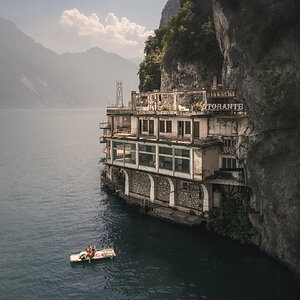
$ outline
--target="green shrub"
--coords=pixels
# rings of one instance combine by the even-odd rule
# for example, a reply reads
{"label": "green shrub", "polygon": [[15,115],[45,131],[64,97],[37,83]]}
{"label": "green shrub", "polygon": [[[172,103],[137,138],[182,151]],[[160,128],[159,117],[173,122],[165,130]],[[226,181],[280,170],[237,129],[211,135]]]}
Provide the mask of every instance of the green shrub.
{"label": "green shrub", "polygon": [[252,210],[250,206],[250,189],[245,188],[240,198],[230,198],[225,196],[222,201],[220,208],[215,208],[210,211],[210,221],[207,225],[207,229],[215,232],[222,235],[238,241],[242,243],[249,243],[257,245],[260,245],[261,240],[261,236],[259,232],[254,228],[249,219],[248,215]]}
{"label": "green shrub", "polygon": [[160,89],[161,79],[161,67],[163,62],[166,67],[171,67],[173,63],[178,61],[187,62],[199,62],[203,64],[212,71],[218,72],[222,69],[223,58],[220,52],[218,43],[215,36],[214,25],[212,18],[211,1],[183,0],[181,3],[181,10],[171,18],[167,26],[163,26],[155,31],[155,35],[148,38],[145,47],[145,57],[139,68],[139,75],[140,83],[139,88],[141,92],[151,91],[155,89]]}

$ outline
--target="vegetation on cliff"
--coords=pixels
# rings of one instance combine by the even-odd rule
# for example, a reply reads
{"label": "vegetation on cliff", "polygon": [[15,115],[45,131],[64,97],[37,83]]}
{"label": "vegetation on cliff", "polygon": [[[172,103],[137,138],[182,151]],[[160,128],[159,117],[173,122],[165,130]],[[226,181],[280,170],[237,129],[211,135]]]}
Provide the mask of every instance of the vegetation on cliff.
{"label": "vegetation on cliff", "polygon": [[212,209],[210,213],[210,222],[208,222],[207,227],[208,230],[212,230],[217,233],[230,238],[238,241],[242,243],[247,243],[254,244],[259,246],[261,242],[261,234],[254,228],[249,219],[249,213],[253,212],[253,211],[250,205],[251,189],[245,188],[241,194],[241,197],[237,198],[233,198],[225,195],[221,203],[221,207]]}
{"label": "vegetation on cliff", "polygon": [[161,77],[161,67],[162,63],[170,66],[174,61],[191,62],[195,61],[199,62],[213,70],[220,70],[222,66],[223,58],[220,52],[218,44],[215,36],[214,25],[212,19],[212,11],[208,1],[186,0],[181,0],[181,10],[171,18],[167,26],[162,26],[155,31],[155,35],[148,38],[145,49],[145,60],[140,64],[139,75],[140,83],[139,88],[141,92],[150,91],[156,89],[160,89]]}

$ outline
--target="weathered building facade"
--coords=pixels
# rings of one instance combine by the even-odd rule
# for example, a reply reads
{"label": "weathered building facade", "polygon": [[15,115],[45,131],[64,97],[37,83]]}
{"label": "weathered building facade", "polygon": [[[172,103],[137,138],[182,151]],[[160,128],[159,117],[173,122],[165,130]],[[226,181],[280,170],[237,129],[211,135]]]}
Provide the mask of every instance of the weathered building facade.
{"label": "weathered building facade", "polygon": [[204,216],[211,208],[219,206],[223,193],[238,193],[245,185],[243,169],[239,162],[238,155],[242,139],[248,128],[248,120],[242,103],[237,100],[235,91],[223,89],[215,83],[210,90],[161,92],[157,91],[144,94],[133,92],[130,105],[126,107],[107,107],[107,114],[108,121],[99,125],[105,131],[100,141],[105,143],[106,163],[106,181],[115,182],[121,171],[124,176],[123,192],[127,199],[134,199],[136,203],[143,205],[147,203],[170,208],[196,216]]}

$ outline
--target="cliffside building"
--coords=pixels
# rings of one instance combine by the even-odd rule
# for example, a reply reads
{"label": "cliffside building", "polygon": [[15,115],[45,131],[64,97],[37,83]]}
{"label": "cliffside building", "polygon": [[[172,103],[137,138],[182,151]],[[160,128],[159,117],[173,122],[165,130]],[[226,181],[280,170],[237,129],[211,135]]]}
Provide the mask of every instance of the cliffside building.
{"label": "cliffside building", "polygon": [[121,180],[120,173],[124,174],[124,197],[142,205],[152,204],[164,207],[171,207],[183,212],[198,216],[202,216],[213,207],[218,207],[223,196],[227,194],[231,196],[238,195],[245,185],[244,173],[238,159],[238,154],[244,134],[248,126],[248,119],[242,103],[237,99],[235,90],[223,89],[215,84],[210,90],[161,92],[157,90],[150,93],[140,93],[132,92],[131,103],[126,107],[107,107],[107,114],[108,121],[100,124],[103,134],[99,141],[105,143],[106,163],[106,180],[116,184]]}

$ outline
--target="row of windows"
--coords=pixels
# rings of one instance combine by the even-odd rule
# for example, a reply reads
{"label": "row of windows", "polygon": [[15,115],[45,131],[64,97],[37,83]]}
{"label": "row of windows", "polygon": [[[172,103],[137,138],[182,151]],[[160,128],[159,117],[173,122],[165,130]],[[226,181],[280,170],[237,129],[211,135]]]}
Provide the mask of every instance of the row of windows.
{"label": "row of windows", "polygon": [[159,124],[159,132],[162,133],[172,133],[172,121],[160,121]]}
{"label": "row of windows", "polygon": [[235,147],[236,145],[236,141],[233,139],[225,138],[223,142],[225,147]]}
{"label": "row of windows", "polygon": [[236,158],[231,158],[223,157],[222,160],[222,168],[225,169],[233,169],[237,168],[237,162]]}
{"label": "row of windows", "polygon": [[[191,121],[179,121],[177,122],[178,126],[178,133],[182,135],[187,134],[191,134]],[[159,120],[159,132],[162,133],[172,133],[173,130],[172,125],[172,121],[168,120],[167,121],[163,120]],[[142,120],[140,125],[142,129],[143,132],[148,132],[151,134],[155,133],[154,132],[154,120]]]}
{"label": "row of windows", "polygon": [[[159,147],[159,160],[160,161],[156,162],[156,146],[148,145],[138,145],[139,149],[139,165],[142,166],[156,168],[156,163],[158,163],[160,169],[179,172],[186,173],[190,173],[190,152],[188,149],[168,147]],[[113,142],[112,146],[113,154],[112,158],[114,162],[136,164],[136,144],[123,142]],[[110,155],[111,143],[109,140],[107,143],[107,159],[111,159]]]}

